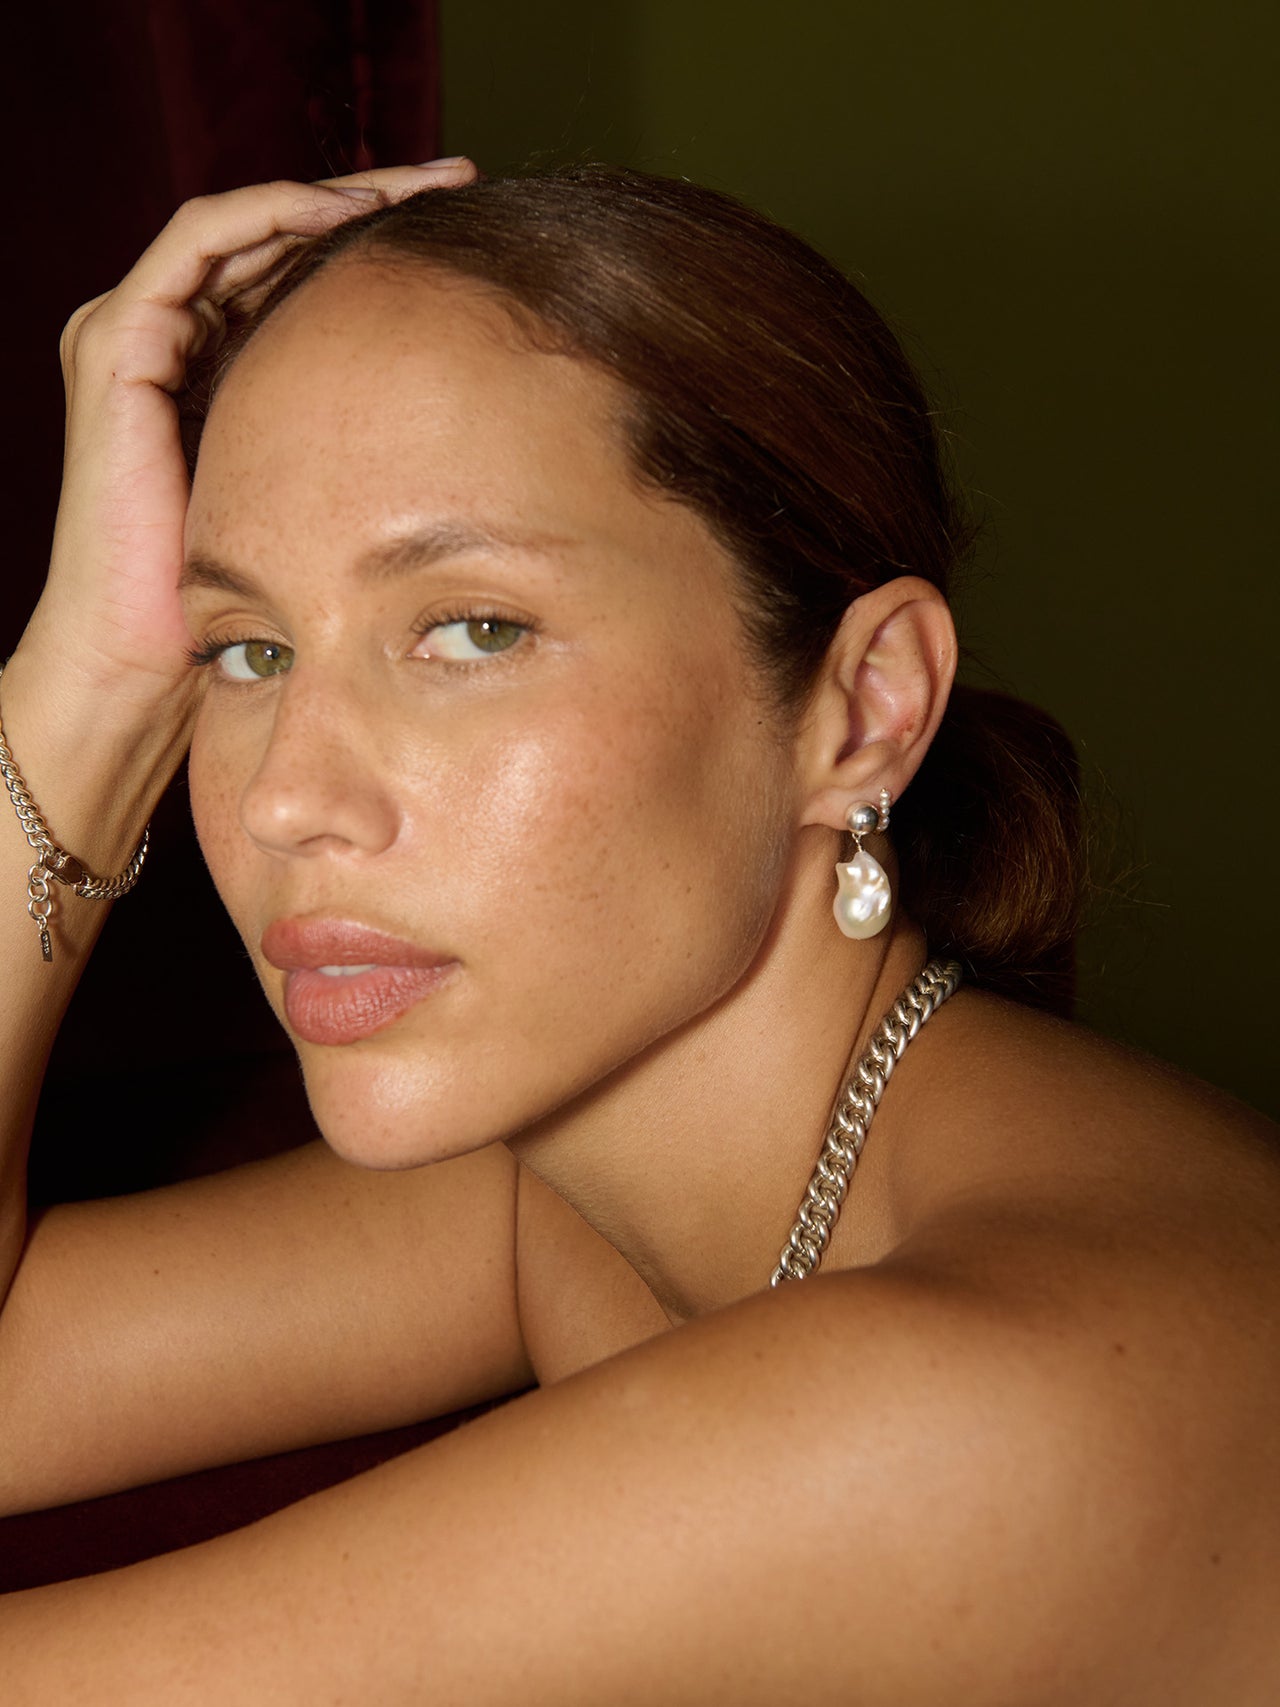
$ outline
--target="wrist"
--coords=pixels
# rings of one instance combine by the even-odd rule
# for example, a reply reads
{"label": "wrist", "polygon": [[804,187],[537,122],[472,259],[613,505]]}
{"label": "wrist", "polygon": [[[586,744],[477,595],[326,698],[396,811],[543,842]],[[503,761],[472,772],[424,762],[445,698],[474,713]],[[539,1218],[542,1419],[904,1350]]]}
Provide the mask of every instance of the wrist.
{"label": "wrist", "polygon": [[[196,696],[189,682],[135,704],[119,693],[88,693],[67,676],[55,682],[20,648],[4,669],[0,684],[0,718],[8,748],[52,841],[97,876],[108,877],[120,871],[132,857],[158,799],[186,751]],[[14,836],[25,833],[8,788],[0,793],[0,811],[10,820]]]}

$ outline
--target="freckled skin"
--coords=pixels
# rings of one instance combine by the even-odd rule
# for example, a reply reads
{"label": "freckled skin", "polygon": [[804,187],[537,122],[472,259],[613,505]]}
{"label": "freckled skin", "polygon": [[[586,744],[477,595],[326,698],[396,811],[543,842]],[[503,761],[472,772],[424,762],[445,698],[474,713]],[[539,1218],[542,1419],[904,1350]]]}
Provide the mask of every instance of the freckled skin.
{"label": "freckled skin", "polygon": [[[345,1047],[300,1046],[309,1092],[322,1129],[340,1153],[372,1166],[406,1166],[461,1152],[528,1126],[705,1009],[743,977],[770,923],[790,846],[795,801],[789,749],[768,723],[729,596],[731,566],[705,527],[685,509],[644,492],[631,477],[614,420],[619,398],[613,382],[580,362],[524,348],[505,315],[471,285],[409,271],[347,262],[321,275],[276,313],[232,370],[207,426],[190,507],[187,550],[232,565],[261,584],[261,599],[198,588],[185,596],[196,640],[269,638],[295,649],[290,673],[245,686],[210,675],[190,758],[193,805],[204,854],[279,1015],[284,976],[263,961],[259,939],[273,919],[301,915],[360,920],[459,961],[447,985],[384,1032]],[[556,537],[544,554],[467,552],[393,580],[368,580],[357,559],[399,533],[445,521]],[[429,655],[415,629],[487,607],[537,630],[509,652],[463,667]]]}

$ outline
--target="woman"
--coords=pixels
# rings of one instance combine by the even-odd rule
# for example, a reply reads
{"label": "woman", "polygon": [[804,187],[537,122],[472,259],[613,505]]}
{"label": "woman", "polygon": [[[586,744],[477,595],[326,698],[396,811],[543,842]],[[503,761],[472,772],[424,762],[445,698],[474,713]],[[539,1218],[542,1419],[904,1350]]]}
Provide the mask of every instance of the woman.
{"label": "woman", "polygon": [[[704,191],[600,172],[483,185],[452,164],[325,187],[265,186],[186,207],[119,288],[70,327],[68,472],[48,589],[0,683],[13,789],[92,873],[133,878],[148,810],[188,743],[196,825],[215,879],[300,1058],[326,1147],[134,1199],[54,1210],[23,1244],[21,1157],[44,1056],[105,909],[32,872],[34,930],[20,903],[33,854],[13,821],[4,837],[7,1299],[1,1485],[7,1510],[31,1509],[243,1457],[389,1426],[538,1383],[536,1390],[420,1451],[227,1538],[114,1574],[9,1598],[0,1610],[11,1699],[36,1702],[648,1702],[1071,1703],[1274,1699],[1280,1662],[1269,1616],[1277,1567],[1277,1167],[1267,1123],[1219,1094],[991,990],[1052,991],[1075,892],[1061,745],[1006,702],[949,698],[957,646],[942,588],[958,542],[925,406],[891,336],[853,290],[792,238]],[[229,308],[250,314],[218,377],[188,504],[173,395]],[[829,1180],[789,1236],[842,1086],[897,1003],[851,1130],[875,1123],[838,1219],[853,1146],[837,1134]]]}

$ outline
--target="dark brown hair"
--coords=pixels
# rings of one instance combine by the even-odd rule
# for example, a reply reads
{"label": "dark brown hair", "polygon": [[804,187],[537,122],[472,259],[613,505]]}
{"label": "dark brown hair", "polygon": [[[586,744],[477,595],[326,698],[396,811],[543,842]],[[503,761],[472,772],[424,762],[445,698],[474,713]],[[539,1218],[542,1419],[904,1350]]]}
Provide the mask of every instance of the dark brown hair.
{"label": "dark brown hair", "polygon": [[[447,270],[499,293],[531,340],[594,362],[620,382],[631,400],[627,430],[636,473],[701,516],[737,560],[746,631],[783,712],[799,713],[845,609],[860,594],[903,573],[923,576],[946,594],[969,531],[951,492],[929,403],[896,338],[861,292],[803,240],[723,195],[683,182],[594,165],[426,192],[348,223],[304,249],[228,352],[230,359],[275,307],[329,261],[342,254]],[[926,931],[931,949],[960,957],[974,982],[1061,1012],[1070,1008],[1074,939],[1083,884],[1075,755],[1065,734],[1049,716],[1006,695],[961,686],[955,689],[938,737],[892,817],[904,906]]]}

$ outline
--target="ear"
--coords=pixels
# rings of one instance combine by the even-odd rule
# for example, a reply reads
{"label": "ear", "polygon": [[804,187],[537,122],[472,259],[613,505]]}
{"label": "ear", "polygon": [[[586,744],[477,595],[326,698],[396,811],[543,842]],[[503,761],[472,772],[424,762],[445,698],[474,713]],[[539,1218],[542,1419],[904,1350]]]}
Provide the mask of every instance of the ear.
{"label": "ear", "polygon": [[846,611],[813,690],[798,747],[804,792],[801,823],[846,829],[849,808],[862,800],[874,804],[883,787],[898,801],[916,772],[945,712],[957,663],[958,647],[953,619],[941,592],[921,577],[900,577],[858,598]]}

